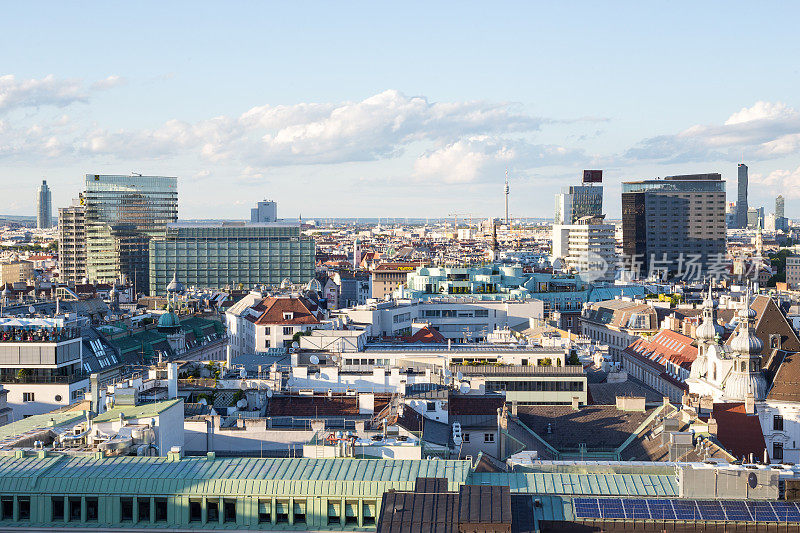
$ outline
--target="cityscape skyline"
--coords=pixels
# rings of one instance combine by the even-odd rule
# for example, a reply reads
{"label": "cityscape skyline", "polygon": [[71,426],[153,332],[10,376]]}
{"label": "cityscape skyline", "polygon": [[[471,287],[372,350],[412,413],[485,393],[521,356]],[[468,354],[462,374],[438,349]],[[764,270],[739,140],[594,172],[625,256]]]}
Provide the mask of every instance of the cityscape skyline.
{"label": "cityscape skyline", "polygon": [[[506,13],[487,13],[473,5],[458,8],[458,25],[446,22],[454,9],[445,4],[426,11],[426,20],[400,13],[392,21],[370,10],[356,13],[321,6],[302,17],[290,7],[252,6],[251,18],[266,25],[257,33],[239,6],[221,15],[208,8],[165,8],[163,19],[149,20],[150,8],[132,8],[124,18],[102,8],[94,10],[98,28],[90,34],[65,34],[81,13],[49,3],[41,42],[32,47],[15,26],[2,37],[6,67],[0,80],[0,154],[6,170],[0,177],[0,193],[8,198],[7,215],[34,213],[33,195],[19,195],[19,182],[35,184],[46,178],[53,192],[53,207],[68,206],[84,174],[136,172],[178,176],[183,218],[238,217],[257,198],[279,198],[285,217],[385,216],[388,198],[393,216],[445,216],[453,210],[502,217],[505,169],[510,173],[510,216],[547,218],[551,211],[551,197],[583,168],[604,168],[607,198],[619,198],[621,181],[687,173],[720,172],[727,184],[728,200],[735,198],[735,164],[743,160],[750,166],[751,205],[770,205],[777,194],[784,193],[789,215],[796,211],[794,187],[800,177],[796,145],[800,136],[800,104],[791,98],[799,73],[787,68],[798,47],[782,29],[793,17],[776,17],[743,3],[722,11],[711,4],[697,9],[689,23],[676,12],[635,6],[585,6],[578,15],[560,6],[511,5]],[[136,28],[148,38],[115,43],[114,50],[100,50],[95,44]],[[680,38],[645,30],[654,15],[667,27],[681,19]],[[745,43],[727,29],[744,16],[752,22],[752,43]],[[30,15],[26,6],[10,6],[8,20]],[[610,218],[620,218],[620,203],[611,200],[605,208]],[[371,52],[355,44],[380,40],[381,45]],[[571,25],[547,25],[569,15]],[[476,42],[472,32],[497,38]],[[359,39],[344,36],[348,29],[357,32]],[[758,81],[770,73],[769,88]],[[411,44],[406,35],[422,35]],[[633,40],[640,50],[630,54]]]}

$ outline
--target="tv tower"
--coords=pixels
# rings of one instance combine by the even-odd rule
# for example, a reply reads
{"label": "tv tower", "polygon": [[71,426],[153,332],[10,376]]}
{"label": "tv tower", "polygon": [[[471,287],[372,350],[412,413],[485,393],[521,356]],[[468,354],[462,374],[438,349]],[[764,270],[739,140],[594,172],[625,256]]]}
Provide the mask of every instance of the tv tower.
{"label": "tv tower", "polygon": [[508,203],[509,191],[508,176],[508,172],[506,168],[505,177],[504,193],[505,197],[505,213],[506,225],[509,226],[509,214]]}

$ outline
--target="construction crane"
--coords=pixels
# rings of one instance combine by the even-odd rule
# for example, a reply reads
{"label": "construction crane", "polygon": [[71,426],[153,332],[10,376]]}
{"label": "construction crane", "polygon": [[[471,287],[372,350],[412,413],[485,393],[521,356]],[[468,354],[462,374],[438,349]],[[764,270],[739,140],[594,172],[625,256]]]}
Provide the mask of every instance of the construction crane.
{"label": "construction crane", "polygon": [[453,228],[456,232],[458,228],[458,217],[463,217],[465,220],[468,216],[470,221],[469,224],[470,228],[473,224],[473,219],[475,215],[472,213],[462,213],[454,212],[448,214],[448,217],[453,217]]}

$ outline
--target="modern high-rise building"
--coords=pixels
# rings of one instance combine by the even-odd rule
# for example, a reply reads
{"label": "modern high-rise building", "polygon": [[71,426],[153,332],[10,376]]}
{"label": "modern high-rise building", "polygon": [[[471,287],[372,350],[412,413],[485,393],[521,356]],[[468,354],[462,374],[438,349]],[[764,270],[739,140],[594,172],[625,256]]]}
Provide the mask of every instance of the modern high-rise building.
{"label": "modern high-rise building", "polygon": [[747,210],[747,223],[745,227],[749,229],[755,229],[759,227],[764,228],[765,223],[764,208],[762,207],[756,208],[752,207]]}
{"label": "modern high-rise building", "polygon": [[627,260],[635,262],[643,275],[665,270],[682,275],[689,275],[689,262],[701,265],[702,273],[707,273],[712,262],[726,253],[725,200],[725,183],[718,173],[671,176],[659,179],[622,183],[623,252]]}
{"label": "modern high-rise building", "polygon": [[148,259],[150,238],[164,236],[168,224],[177,222],[177,177],[129,175],[109,175],[87,174],[84,196],[86,231],[87,276],[91,282],[112,283],[119,280],[133,284],[137,291],[144,291],[148,288],[149,263]]}
{"label": "modern high-rise building", "polygon": [[737,195],[736,212],[737,213],[736,220],[737,228],[743,229],[748,227],[747,215],[748,211],[748,168],[743,162],[738,165]]}
{"label": "modern high-rise building", "polygon": [[169,224],[164,234],[149,241],[149,291],[152,296],[163,295],[166,287],[174,276],[186,286],[205,288],[236,287],[240,284],[248,288],[263,285],[279,286],[286,278],[293,283],[306,283],[315,277],[315,242],[313,238],[301,236],[300,223],[253,223],[235,222],[218,224]]}
{"label": "modern high-rise building", "polygon": [[45,180],[43,180],[41,185],[38,190],[37,215],[37,229],[47,229],[52,227],[52,209],[51,192]]}
{"label": "modern high-rise building", "polygon": [[561,192],[556,195],[555,224],[574,224],[580,219],[587,216],[595,216],[602,215],[603,203],[603,189],[602,185],[582,185],[564,187]]}
{"label": "modern high-rise building", "polygon": [[788,229],[788,220],[785,216],[785,201],[783,195],[777,195],[775,202],[775,230],[784,231]]}
{"label": "modern high-rise building", "polygon": [[603,186],[592,183],[600,183],[601,171],[584,171],[584,182],[592,185],[571,186],[563,188],[556,196],[555,222],[553,226],[552,241],[552,255],[562,260],[571,268],[588,276],[590,271],[594,278],[600,281],[613,281],[615,276],[615,252],[614,225],[604,223],[603,206]]}
{"label": "modern high-rise building", "polygon": [[257,202],[257,207],[251,209],[251,223],[269,223],[277,221],[277,206],[276,202],[268,200]]}
{"label": "modern high-rise building", "polygon": [[59,276],[60,281],[69,284],[81,283],[87,277],[86,262],[86,228],[85,207],[82,203],[82,199],[76,199],[70,207],[59,208],[58,227]]}

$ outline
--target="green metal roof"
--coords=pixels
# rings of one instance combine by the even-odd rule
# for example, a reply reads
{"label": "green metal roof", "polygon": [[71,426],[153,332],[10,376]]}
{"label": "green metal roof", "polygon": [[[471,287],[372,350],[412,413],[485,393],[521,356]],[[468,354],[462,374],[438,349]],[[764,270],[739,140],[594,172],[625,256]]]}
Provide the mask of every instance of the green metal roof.
{"label": "green metal roof", "polygon": [[519,473],[485,473],[473,472],[468,482],[474,484],[509,485],[512,492],[527,492],[541,494],[576,495],[592,495],[601,496],[608,495],[631,496],[678,496],[678,484],[674,475],[654,474],[594,473],[559,473],[555,472]]}
{"label": "green metal roof", "polygon": [[78,411],[73,411],[53,412],[39,415],[35,415],[4,425],[0,426],[0,441],[21,435],[25,433],[39,429],[43,429],[55,427],[67,424],[75,424],[85,420],[86,412],[82,410]]}
{"label": "green metal roof", "polygon": [[103,422],[118,419],[121,412],[125,419],[144,418],[157,415],[182,401],[181,399],[175,399],[152,403],[146,403],[138,405],[123,405],[117,406],[103,413],[96,416],[93,420],[95,422]]}
{"label": "green metal roof", "polygon": [[222,495],[330,495],[379,497],[388,489],[413,490],[416,477],[444,477],[449,480],[449,490],[455,490],[468,479],[470,461],[441,460],[319,459],[294,459],[226,458],[222,459],[186,458],[174,461],[158,457],[120,457],[96,459],[88,457],[62,456],[38,459],[30,457],[22,459],[0,458],[0,492],[39,492],[55,494]]}

